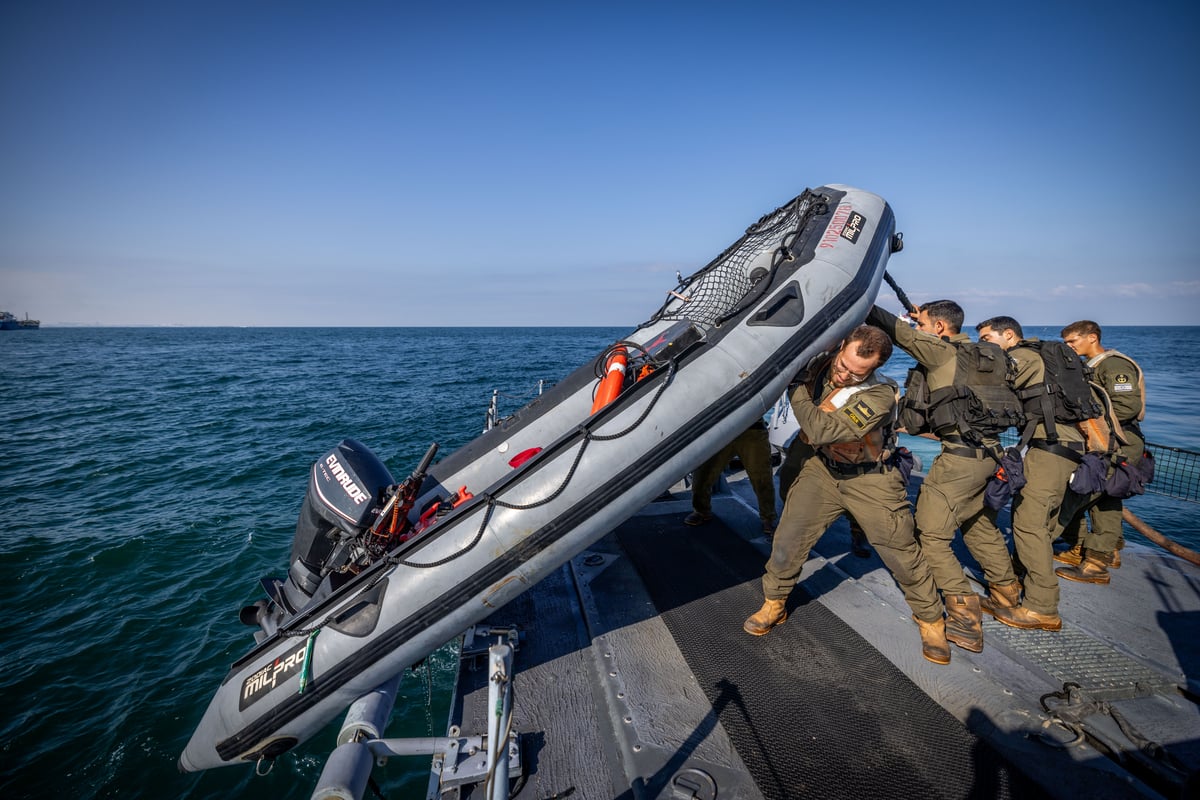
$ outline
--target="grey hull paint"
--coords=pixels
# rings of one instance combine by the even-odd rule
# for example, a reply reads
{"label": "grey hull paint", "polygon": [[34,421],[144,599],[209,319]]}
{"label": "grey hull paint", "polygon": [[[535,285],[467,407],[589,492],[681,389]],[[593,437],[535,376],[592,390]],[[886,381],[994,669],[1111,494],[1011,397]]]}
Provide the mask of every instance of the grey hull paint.
{"label": "grey hull paint", "polygon": [[[892,211],[878,195],[834,184],[814,190],[828,198],[828,208],[788,243],[790,260],[779,258],[777,241],[744,269],[775,265],[767,285],[747,307],[706,330],[708,340],[681,355],[674,371],[661,370],[624,393],[609,407],[589,418],[594,381],[586,379],[585,367],[518,414],[515,421],[481,437],[431,468],[428,496],[446,487],[469,486],[477,497],[396,555],[413,566],[378,564],[323,603],[287,623],[291,635],[276,634],[238,661],[226,676],[178,762],[183,771],[196,771],[276,755],[308,739],[352,702],[492,613],[637,511],[769,410],[798,370],[816,354],[831,348],[865,317],[880,287],[894,229]],[[241,708],[245,682],[301,651],[307,639],[297,633],[320,626],[309,659],[310,685],[299,694],[300,668],[282,672],[262,699]],[[336,619],[354,616],[367,587],[374,585],[380,602],[364,612],[379,615],[365,635],[349,635],[329,626]],[[625,338],[645,345],[671,326],[670,320],[650,321]],[[771,321],[781,297],[798,296],[788,307],[802,311],[786,324]],[[848,208],[861,215],[863,228],[853,240],[840,234]],[[534,446],[545,449],[517,471],[506,464],[513,455]],[[677,317],[688,309],[677,299],[663,310]],[[513,505],[536,506],[522,509],[488,506],[488,497]],[[620,438],[603,439],[634,426]]]}

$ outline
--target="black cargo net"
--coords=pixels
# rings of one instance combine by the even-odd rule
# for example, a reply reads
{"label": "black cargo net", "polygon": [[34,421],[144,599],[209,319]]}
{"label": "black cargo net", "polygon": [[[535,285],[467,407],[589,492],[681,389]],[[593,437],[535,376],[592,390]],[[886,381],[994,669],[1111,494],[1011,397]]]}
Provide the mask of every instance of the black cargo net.
{"label": "black cargo net", "polygon": [[1155,463],[1154,480],[1145,487],[1147,492],[1192,502],[1200,502],[1200,453],[1151,443],[1146,443],[1146,450],[1153,456]]}
{"label": "black cargo net", "polygon": [[[745,235],[705,267],[681,281],[663,306],[649,321],[685,319],[707,325],[715,325],[740,310],[756,286],[766,287],[778,264],[794,257],[790,249],[811,215],[826,213],[826,197],[807,191],[777,210],[765,215],[748,229]],[[768,271],[751,277],[750,265],[764,254],[773,252]]]}

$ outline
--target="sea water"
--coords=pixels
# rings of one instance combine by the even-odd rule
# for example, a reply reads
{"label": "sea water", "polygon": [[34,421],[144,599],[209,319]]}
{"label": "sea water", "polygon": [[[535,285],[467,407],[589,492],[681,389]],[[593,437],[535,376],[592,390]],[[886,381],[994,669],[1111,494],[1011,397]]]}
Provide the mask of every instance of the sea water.
{"label": "sea water", "polygon": [[[252,647],[252,631],[237,620],[238,608],[260,598],[259,577],[283,573],[311,462],[347,436],[362,440],[382,458],[398,480],[410,472],[433,441],[443,456],[480,434],[493,388],[503,392],[501,412],[509,414],[533,396],[539,381],[554,382],[595,357],[629,328],[153,329],[47,328],[0,334],[0,596],[2,612],[0,752],[3,760],[0,788],[6,797],[139,798],[309,797],[341,719],[259,777],[242,765],[180,776],[174,763],[231,663]],[[1200,451],[1200,398],[1179,358],[1200,346],[1200,328],[1106,328],[1104,342],[1137,358],[1148,376],[1149,410],[1144,429],[1152,442]],[[451,643],[403,678],[389,736],[444,735],[457,655]],[[1165,534],[1200,549],[1198,505],[1147,496],[1130,501],[1131,507]],[[394,759],[374,776],[391,800],[424,797],[429,758]],[[901,381],[911,361],[899,352],[884,371]],[[1027,330],[1028,334],[1054,339],[1057,328]]]}

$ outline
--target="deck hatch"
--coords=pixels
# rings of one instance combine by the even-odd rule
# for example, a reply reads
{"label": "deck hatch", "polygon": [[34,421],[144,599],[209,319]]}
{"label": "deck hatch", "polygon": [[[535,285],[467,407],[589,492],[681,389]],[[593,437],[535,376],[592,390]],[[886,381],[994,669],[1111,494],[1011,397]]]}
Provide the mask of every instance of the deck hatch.
{"label": "deck hatch", "polygon": [[1178,693],[1176,685],[1162,675],[1144,666],[1110,646],[1094,639],[1077,629],[1067,626],[1057,632],[1017,629],[984,618],[985,637],[989,642],[1001,644],[1004,650],[1052,676],[1057,683],[1075,682],[1091,697],[1098,700],[1111,701],[1159,694],[1174,695]]}

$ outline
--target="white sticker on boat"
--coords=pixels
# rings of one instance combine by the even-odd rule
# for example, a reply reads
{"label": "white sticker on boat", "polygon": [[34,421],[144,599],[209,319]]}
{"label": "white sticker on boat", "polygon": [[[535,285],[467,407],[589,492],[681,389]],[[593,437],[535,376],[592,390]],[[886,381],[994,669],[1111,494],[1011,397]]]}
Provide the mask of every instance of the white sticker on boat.
{"label": "white sticker on boat", "polygon": [[278,657],[246,679],[243,683],[239,701],[239,710],[244,710],[294,675],[299,675],[305,660],[307,642],[302,642],[297,650],[288,655]]}

